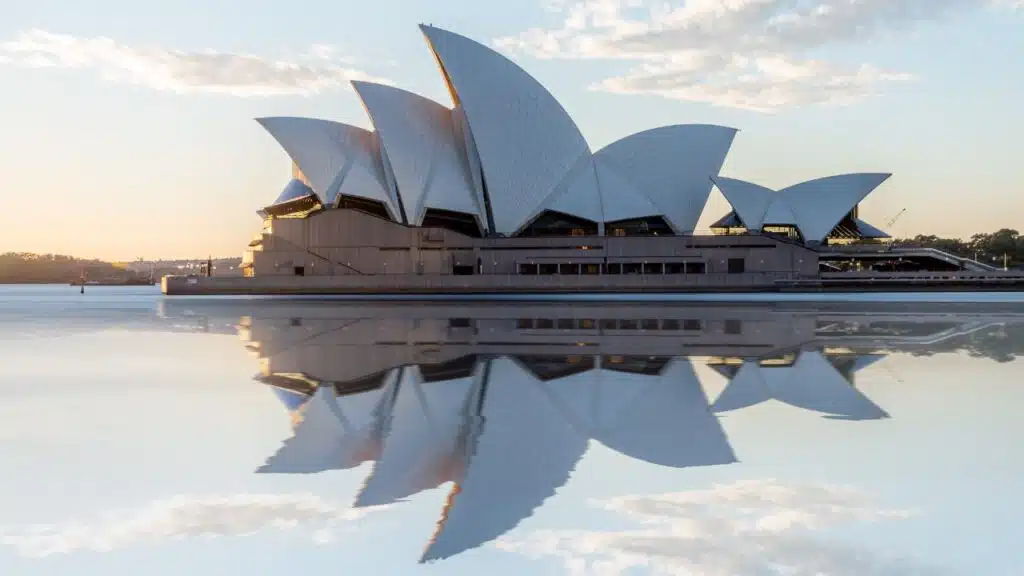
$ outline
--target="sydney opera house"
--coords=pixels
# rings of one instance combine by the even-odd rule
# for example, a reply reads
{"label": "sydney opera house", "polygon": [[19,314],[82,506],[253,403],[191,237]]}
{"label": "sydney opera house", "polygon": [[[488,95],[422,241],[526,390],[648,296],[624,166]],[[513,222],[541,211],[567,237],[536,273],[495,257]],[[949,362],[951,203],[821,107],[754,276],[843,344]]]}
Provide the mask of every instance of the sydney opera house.
{"label": "sydney opera house", "polygon": [[[819,280],[821,272],[838,273],[865,270],[982,270],[981,265],[943,254],[916,254],[879,256],[877,246],[888,234],[860,219],[857,205],[891,176],[886,173],[859,173],[828,176],[777,190],[718,174],[738,131],[729,127],[695,124],[663,126],[630,135],[594,151],[568,113],[539,82],[507,57],[469,38],[431,26],[420,26],[452,100],[446,105],[390,85],[353,81],[374,130],[321,119],[276,116],[257,120],[292,159],[292,178],[273,202],[259,210],[264,225],[243,254],[244,279],[165,278],[164,292],[188,293],[188,286],[212,292],[389,292],[762,289],[786,283]],[[734,209],[714,224],[710,235],[694,232],[715,186]],[[853,258],[842,247],[851,243],[876,247]]]}

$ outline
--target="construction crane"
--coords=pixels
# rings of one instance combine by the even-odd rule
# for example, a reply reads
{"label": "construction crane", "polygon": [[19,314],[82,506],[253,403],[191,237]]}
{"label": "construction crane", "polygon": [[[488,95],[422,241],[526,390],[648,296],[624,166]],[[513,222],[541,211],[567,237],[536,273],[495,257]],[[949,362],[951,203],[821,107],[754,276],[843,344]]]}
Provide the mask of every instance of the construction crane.
{"label": "construction crane", "polygon": [[903,208],[894,216],[887,222],[884,229],[888,232],[891,228],[901,216],[905,213],[907,209]]}

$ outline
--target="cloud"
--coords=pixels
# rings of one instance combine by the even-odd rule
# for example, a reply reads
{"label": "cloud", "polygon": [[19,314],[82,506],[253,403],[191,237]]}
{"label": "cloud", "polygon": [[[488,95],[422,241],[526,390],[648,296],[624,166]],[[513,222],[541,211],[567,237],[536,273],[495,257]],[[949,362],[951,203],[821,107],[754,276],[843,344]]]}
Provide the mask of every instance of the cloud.
{"label": "cloud", "polygon": [[743,574],[773,574],[849,576],[939,574],[937,570],[909,559],[879,556],[862,548],[830,542],[814,536],[815,532],[847,522],[867,522],[910,517],[910,511],[878,509],[866,496],[850,488],[825,485],[786,485],[769,479],[716,486],[708,490],[648,496],[633,496],[596,502],[596,506],[625,516],[641,524],[638,529],[606,532],[563,531],[539,531],[518,540],[502,539],[497,546],[533,557],[562,558],[571,574],[625,575],[639,568],[648,568],[655,574],[693,573],[709,576]]}
{"label": "cloud", "polygon": [[1024,0],[695,0],[669,3],[658,0],[546,0],[544,7],[562,17],[561,28],[537,28],[494,40],[498,48],[542,58],[617,60],[633,66],[626,73],[596,82],[593,89],[624,94],[653,94],[670,98],[768,112],[805,104],[850,104],[877,92],[881,85],[914,79],[913,74],[888,70],[869,64],[849,65],[814,57],[826,48],[864,44],[871,40],[902,35],[921,23],[949,18],[960,11]]}
{"label": "cloud", "polygon": [[142,508],[109,514],[92,524],[76,521],[0,531],[0,545],[12,547],[24,556],[39,557],[83,551],[106,552],[141,544],[198,536],[210,537],[247,535],[268,529],[282,530],[304,526],[312,529],[311,540],[317,543],[328,543],[333,536],[332,528],[341,523],[357,520],[374,509],[354,509],[332,505],[310,495],[241,494],[229,496],[201,498],[182,496],[156,501]]}
{"label": "cloud", "polygon": [[302,56],[292,59],[274,59],[248,54],[234,54],[211,51],[188,52],[151,46],[139,47],[127,46],[105,37],[79,37],[32,29],[0,44],[0,64],[34,68],[92,69],[106,80],[145,86],[158,90],[180,93],[213,93],[245,97],[285,95],[307,95],[338,88],[347,88],[351,80],[381,80],[351,66],[351,61],[338,56],[336,47],[325,45],[314,45]]}

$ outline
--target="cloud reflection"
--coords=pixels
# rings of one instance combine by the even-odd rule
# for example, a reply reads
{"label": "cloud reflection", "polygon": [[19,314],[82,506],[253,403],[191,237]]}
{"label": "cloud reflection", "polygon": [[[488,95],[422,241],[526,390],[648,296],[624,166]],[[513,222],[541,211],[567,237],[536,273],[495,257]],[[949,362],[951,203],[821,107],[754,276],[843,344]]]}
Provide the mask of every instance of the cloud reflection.
{"label": "cloud reflection", "polygon": [[0,544],[14,548],[20,555],[38,558],[81,551],[108,552],[139,544],[194,537],[243,536],[271,529],[282,530],[304,527],[312,530],[310,537],[316,544],[329,542],[340,525],[362,518],[376,509],[355,509],[330,503],[310,494],[239,494],[224,496],[200,497],[183,495],[153,502],[141,508],[109,513],[98,520],[90,523],[73,520],[58,524],[33,526],[0,531]]}
{"label": "cloud reflection", "polygon": [[937,570],[911,559],[876,555],[865,548],[839,543],[818,536],[814,533],[843,524],[908,518],[911,511],[880,508],[864,494],[851,488],[819,484],[792,485],[773,480],[755,480],[715,486],[711,489],[649,496],[630,496],[594,502],[595,506],[639,522],[639,528],[617,531],[538,531],[519,539],[500,539],[496,546],[535,558],[561,558],[570,574],[623,575],[644,567],[654,574],[701,574],[707,576],[745,574],[839,575],[912,574],[939,574]]}

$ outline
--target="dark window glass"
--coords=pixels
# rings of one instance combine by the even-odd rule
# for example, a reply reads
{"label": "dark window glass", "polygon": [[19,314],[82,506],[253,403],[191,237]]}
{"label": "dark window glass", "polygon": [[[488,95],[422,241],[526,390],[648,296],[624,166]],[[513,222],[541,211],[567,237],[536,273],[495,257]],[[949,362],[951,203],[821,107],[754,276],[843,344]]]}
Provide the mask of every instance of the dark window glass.
{"label": "dark window glass", "polygon": [[745,258],[729,258],[728,261],[728,273],[732,274],[745,273]]}
{"label": "dark window glass", "polygon": [[598,223],[570,215],[546,209],[517,236],[524,237],[589,236],[596,236],[598,232]]}
{"label": "dark window glass", "polygon": [[683,330],[688,331],[700,331],[702,327],[701,321],[696,319],[687,319],[683,321]]}
{"label": "dark window glass", "polygon": [[643,268],[644,274],[653,275],[661,275],[663,272],[663,263],[645,263]]}
{"label": "dark window glass", "polygon": [[569,330],[574,329],[575,323],[573,319],[557,319],[557,325],[558,329],[565,330]]}
{"label": "dark window glass", "polygon": [[646,319],[641,321],[641,325],[642,329],[647,330],[659,330],[659,321],[656,319]]}
{"label": "dark window glass", "polygon": [[685,271],[685,263],[665,263],[665,274],[683,274]]}
{"label": "dark window glass", "polygon": [[675,319],[666,319],[662,321],[662,330],[674,331],[678,331],[680,328],[680,324],[679,320]]}
{"label": "dark window glass", "polygon": [[541,318],[543,319],[536,319],[535,324],[536,329],[554,329],[554,321],[551,319],[547,319]]}
{"label": "dark window glass", "polygon": [[622,269],[621,264],[617,263],[611,263],[605,265],[605,274],[618,275],[622,273]]}
{"label": "dark window glass", "polygon": [[538,274],[538,265],[531,263],[526,263],[518,265],[519,275],[534,275]]}
{"label": "dark window glass", "polygon": [[573,264],[560,264],[560,274],[567,275],[578,275],[580,272],[580,264]]}
{"label": "dark window glass", "polygon": [[611,222],[606,224],[606,230],[612,230],[608,234],[615,236],[668,236],[673,235],[672,229],[664,219],[659,216],[625,220]]}
{"label": "dark window glass", "polygon": [[726,334],[735,335],[742,334],[742,321],[735,319],[727,319],[724,326],[724,330]]}
{"label": "dark window glass", "polygon": [[358,197],[346,196],[340,196],[338,202],[337,207],[343,209],[350,209],[359,211],[385,219],[390,220],[390,216],[383,202]]}
{"label": "dark window glass", "polygon": [[553,275],[558,274],[558,264],[539,264],[539,273],[542,275]]}
{"label": "dark window glass", "polygon": [[534,322],[532,318],[522,318],[517,320],[517,329],[532,329],[534,325]]}
{"label": "dark window glass", "polygon": [[617,323],[615,319],[601,319],[599,322],[600,329],[605,330],[615,330],[617,327]]}
{"label": "dark window glass", "polygon": [[685,265],[685,274],[706,274],[706,262],[686,262]]}
{"label": "dark window glass", "polygon": [[423,222],[421,226],[424,228],[441,228],[449,230],[471,237],[481,237],[480,228],[476,218],[470,214],[459,212],[432,208],[427,210],[424,216]]}

